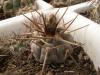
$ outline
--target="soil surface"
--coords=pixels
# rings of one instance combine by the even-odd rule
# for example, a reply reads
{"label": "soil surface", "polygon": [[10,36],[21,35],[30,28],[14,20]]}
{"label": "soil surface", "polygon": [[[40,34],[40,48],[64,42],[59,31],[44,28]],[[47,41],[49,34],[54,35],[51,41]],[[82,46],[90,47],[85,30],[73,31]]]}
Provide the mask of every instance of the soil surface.
{"label": "soil surface", "polygon": [[[3,55],[1,56],[0,57],[0,73],[1,73],[0,75],[41,75],[41,71],[43,64],[36,61],[33,56],[30,50],[29,41],[21,41],[18,43],[13,43],[12,46],[10,42],[3,44],[1,44],[0,51],[0,55]],[[78,48],[74,48],[74,50],[70,57],[68,57],[64,63],[58,64],[46,64],[45,69],[45,74],[43,75],[97,75],[92,62],[88,56],[83,50],[81,47],[76,47]]]}

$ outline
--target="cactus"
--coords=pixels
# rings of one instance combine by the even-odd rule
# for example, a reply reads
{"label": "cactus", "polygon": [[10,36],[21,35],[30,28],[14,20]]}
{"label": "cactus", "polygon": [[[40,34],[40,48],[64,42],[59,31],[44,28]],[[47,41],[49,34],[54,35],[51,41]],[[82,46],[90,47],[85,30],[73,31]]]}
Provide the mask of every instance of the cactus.
{"label": "cactus", "polygon": [[9,3],[13,5],[13,0],[7,0]]}
{"label": "cactus", "polygon": [[30,2],[31,3],[32,3],[36,0],[29,0]]}
{"label": "cactus", "polygon": [[4,12],[8,12],[9,10],[13,9],[13,4],[8,1],[5,1],[3,7]]}
{"label": "cactus", "polygon": [[21,6],[23,7],[27,5],[29,5],[33,3],[34,3],[35,0],[21,0]]}
{"label": "cactus", "polygon": [[13,0],[13,6],[15,10],[19,8],[20,8],[21,0]]}
{"label": "cactus", "polygon": [[100,4],[97,4],[94,9],[90,11],[91,13],[90,14],[90,18],[96,22],[100,24]]}
{"label": "cactus", "polygon": [[28,0],[21,0],[21,6],[23,7],[28,4],[27,1]]}
{"label": "cactus", "polygon": [[13,11],[14,12],[20,8],[21,6],[24,7],[27,5],[29,5],[33,3],[35,1],[33,0],[0,0],[0,5],[4,12],[7,12],[11,11],[9,12]]}
{"label": "cactus", "polygon": [[30,4],[33,4],[35,0],[28,0],[29,5]]}
{"label": "cactus", "polygon": [[99,3],[96,9],[95,15],[96,19],[96,22],[100,24],[100,5]]}

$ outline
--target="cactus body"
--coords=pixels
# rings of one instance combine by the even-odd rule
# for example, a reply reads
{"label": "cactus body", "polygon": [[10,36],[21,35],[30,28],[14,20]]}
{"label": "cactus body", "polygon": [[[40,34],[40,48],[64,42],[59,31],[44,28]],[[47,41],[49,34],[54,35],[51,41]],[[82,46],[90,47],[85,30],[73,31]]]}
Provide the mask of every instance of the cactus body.
{"label": "cactus body", "polygon": [[6,12],[13,8],[13,4],[8,1],[5,1],[3,7],[4,12]]}
{"label": "cactus body", "polygon": [[14,9],[16,9],[20,8],[21,0],[13,0],[13,5]]}

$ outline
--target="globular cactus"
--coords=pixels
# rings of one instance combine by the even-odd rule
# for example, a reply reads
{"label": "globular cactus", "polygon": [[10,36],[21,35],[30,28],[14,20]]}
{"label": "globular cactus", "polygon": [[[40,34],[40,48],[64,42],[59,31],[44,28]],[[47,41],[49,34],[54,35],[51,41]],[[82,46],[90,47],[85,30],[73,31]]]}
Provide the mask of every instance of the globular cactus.
{"label": "globular cactus", "polygon": [[100,4],[98,4],[96,9],[95,10],[95,16],[96,22],[100,24]]}
{"label": "globular cactus", "polygon": [[6,0],[8,1],[4,1],[3,10],[5,14],[6,18],[7,18],[11,17],[15,15],[15,11],[13,5],[13,0]]}
{"label": "globular cactus", "polygon": [[27,5],[33,4],[35,0],[21,0],[21,6],[23,7]]}
{"label": "globular cactus", "polygon": [[4,11],[5,15],[8,14],[10,14],[9,18],[10,17],[16,14],[16,11],[21,8],[22,5],[24,7],[30,3],[31,3],[35,0],[0,0],[0,10],[3,9],[3,13]]}
{"label": "globular cactus", "polygon": [[33,4],[35,0],[29,0],[30,5],[32,2]]}
{"label": "globular cactus", "polygon": [[89,11],[90,13],[91,11],[90,16],[89,18],[96,22],[100,24],[100,4],[96,4],[95,8],[94,9]]}
{"label": "globular cactus", "polygon": [[5,1],[3,6],[3,10],[4,12],[8,12],[12,10],[13,8],[13,4],[8,1]]}
{"label": "globular cactus", "polygon": [[[50,48],[47,58],[46,64],[47,63],[48,64],[52,63],[56,64],[54,63],[64,63],[67,57],[69,57],[68,53],[70,49],[70,53],[73,53],[73,49],[71,45],[70,44],[66,44],[63,42],[59,40],[55,39],[52,40],[48,39],[49,40],[45,40],[51,45],[44,44],[40,47],[41,46],[37,45],[41,43],[39,41],[36,45],[33,41],[33,43],[31,43],[31,53],[32,51],[34,58],[35,56],[36,61],[40,61],[38,62],[43,63],[45,59],[46,52],[47,52],[46,48]],[[71,37],[72,38],[70,35],[65,36],[67,35],[64,35],[65,38],[66,36],[67,40],[71,40],[72,41]],[[57,46],[58,46],[60,47],[55,48],[53,48]],[[61,44],[63,46],[60,46]]]}
{"label": "globular cactus", "polygon": [[20,8],[21,4],[21,0],[13,0],[13,7],[15,10],[19,8]]}
{"label": "globular cactus", "polygon": [[27,4],[28,6],[28,4],[27,0],[21,0],[21,7],[25,7]]}

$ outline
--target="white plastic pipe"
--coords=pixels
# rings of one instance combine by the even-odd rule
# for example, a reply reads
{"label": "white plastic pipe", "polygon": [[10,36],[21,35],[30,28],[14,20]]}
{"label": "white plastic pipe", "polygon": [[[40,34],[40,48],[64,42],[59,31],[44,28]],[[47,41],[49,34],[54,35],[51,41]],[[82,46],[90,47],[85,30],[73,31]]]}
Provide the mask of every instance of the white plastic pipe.
{"label": "white plastic pipe", "polygon": [[[9,37],[10,34],[10,37],[13,36],[12,32],[16,33],[14,34],[19,34],[26,31],[27,29],[24,25],[23,23],[25,22],[25,18],[22,14],[21,16],[12,17],[12,18],[0,21],[0,37],[4,37],[5,36]],[[71,6],[67,9],[69,9],[69,11],[73,11],[77,10],[78,13],[79,10],[78,9],[82,10],[81,11],[85,10],[84,11],[88,9],[90,9],[89,4],[87,6],[87,2],[84,3]],[[38,6],[40,10],[41,9],[43,13],[45,10],[46,9],[48,9],[46,8],[50,9],[54,8],[49,4],[45,2],[42,0],[38,0],[35,2]],[[28,13],[27,16],[30,17],[31,17],[31,13]],[[84,9],[85,7],[87,9]]]}
{"label": "white plastic pipe", "polygon": [[89,1],[87,2],[81,3],[76,5],[70,6],[70,10],[72,11],[79,12],[77,13],[82,12],[83,12],[87,10],[89,10],[95,8],[94,4],[90,4],[92,3]]}
{"label": "white plastic pipe", "polygon": [[48,9],[51,8],[49,9],[53,8],[53,6],[49,4],[42,0],[36,0],[35,3],[37,9]]}
{"label": "white plastic pipe", "polygon": [[25,17],[23,17],[23,15],[14,17],[4,20],[0,21],[0,37],[2,38],[6,37],[7,38],[14,36],[14,34],[19,34],[26,31],[27,29],[24,25],[23,23],[25,22]]}
{"label": "white plastic pipe", "polygon": [[[100,43],[100,34],[99,36],[100,30],[100,26],[96,23],[80,15],[79,15],[75,21],[73,23],[69,29],[69,30],[73,30],[84,26],[89,24],[90,25],[84,28],[79,30],[72,33],[71,33],[75,40],[75,41],[80,42],[85,45],[81,46],[84,48],[85,52],[89,55],[95,66],[95,67],[97,71],[99,66],[100,68],[100,59],[99,61],[100,55],[100,45],[99,47]],[[23,32],[27,30],[27,28],[21,23],[25,22],[25,18],[22,14],[21,16],[19,16],[8,19],[1,21],[0,22],[0,37],[2,37],[2,32],[5,36],[6,34],[8,38],[9,35],[12,35],[12,32],[12,31],[18,34]],[[66,13],[63,18],[65,23],[73,19],[74,19],[77,14],[77,13],[71,11],[72,7],[72,5],[70,10],[70,6],[67,12]],[[48,15],[49,14],[54,13],[58,10],[56,7],[55,9],[47,10],[43,11],[45,10],[41,10],[40,12],[42,11],[44,13]],[[61,15],[62,17],[62,15],[66,9],[66,6],[65,8],[61,8],[58,13],[58,19]],[[33,17],[36,17],[37,13],[35,12],[33,12]],[[29,14],[25,14],[29,17],[31,17],[31,13],[27,13]],[[7,33],[11,33],[11,34],[9,34]],[[19,31],[20,30],[22,31]]]}
{"label": "white plastic pipe", "polygon": [[94,8],[100,4],[100,0],[94,0],[96,1],[92,0],[90,1],[89,1],[82,3],[76,5],[70,6],[70,10],[73,11],[77,12],[77,13],[86,11],[87,10],[93,9]]}

